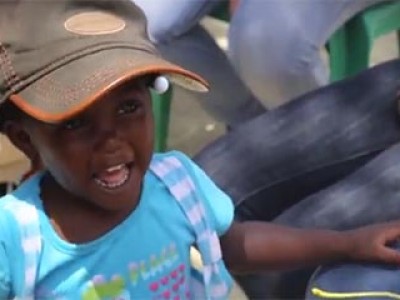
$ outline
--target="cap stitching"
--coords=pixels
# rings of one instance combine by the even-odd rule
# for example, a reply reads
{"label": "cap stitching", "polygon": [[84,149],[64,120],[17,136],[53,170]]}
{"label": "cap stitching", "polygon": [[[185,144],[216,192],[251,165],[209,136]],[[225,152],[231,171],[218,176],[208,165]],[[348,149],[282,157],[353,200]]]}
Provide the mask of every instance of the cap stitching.
{"label": "cap stitching", "polygon": [[6,82],[6,87],[7,89],[10,85],[10,70],[7,66],[7,61],[6,57],[5,48],[1,42],[0,44],[0,65],[2,70],[3,76]]}
{"label": "cap stitching", "polygon": [[12,63],[7,51],[3,44],[3,43],[0,42],[0,64],[6,83],[6,88],[9,88],[20,79],[19,78],[12,65]]}
{"label": "cap stitching", "polygon": [[63,95],[63,99],[73,96],[78,93],[89,90],[94,84],[92,82],[100,78],[100,83],[107,81],[109,77],[113,76],[121,68],[116,66],[128,66],[133,65],[138,61],[130,59],[119,59],[115,64],[115,66],[110,66],[101,68],[93,73],[88,77],[84,79],[80,82],[65,88],[63,84],[54,80],[54,78],[51,78],[50,74],[43,77],[35,84],[32,85],[32,88],[40,91],[42,95],[50,95],[50,93],[60,94]]}
{"label": "cap stitching", "polygon": [[[117,48],[123,48],[139,50],[150,53],[150,54],[157,55],[157,53],[150,51],[154,49],[145,48],[146,44],[140,45],[144,47],[142,48],[134,47],[131,45],[120,43],[121,44],[112,43],[108,44],[98,44],[88,48],[82,49],[74,53],[63,57],[57,60],[52,62],[39,71],[37,71],[33,74],[29,75],[26,79],[19,78],[12,68],[11,61],[8,59],[11,69],[8,73],[14,73],[17,80],[13,80],[11,86],[6,86],[6,89],[9,89],[1,99],[9,97],[10,94],[14,93],[23,88],[32,85],[36,81],[46,76],[61,67],[73,61],[85,56],[98,52],[107,50],[111,50]],[[8,75],[7,79],[12,76]],[[0,55],[2,49],[0,47]],[[11,81],[7,82],[11,84]]]}
{"label": "cap stitching", "polygon": [[5,79],[5,84],[7,89],[10,85],[10,82],[9,78],[10,76],[8,72],[8,69],[5,68],[6,64],[4,56],[3,47],[0,46],[0,64],[4,79]]}
{"label": "cap stitching", "polygon": [[[57,102],[62,99],[62,102],[69,103],[76,98],[79,93],[90,91],[93,87],[106,81],[114,75],[119,68],[115,67],[107,67],[97,71],[92,75],[71,87],[67,88],[64,88],[61,83],[56,81],[52,78],[50,76],[46,76],[37,82],[37,84],[32,85],[33,90],[34,89],[43,96],[58,97]],[[122,61],[126,64],[127,60]],[[129,64],[133,64],[130,61]]]}
{"label": "cap stitching", "polygon": [[[65,88],[62,83],[57,81],[49,75],[44,77],[32,86],[35,88],[40,86],[40,90],[41,88],[46,94],[46,90],[52,90],[57,93],[61,93],[67,95],[76,93],[86,89],[85,84],[91,84],[91,81],[97,80],[99,76],[112,70],[117,68],[105,67],[105,68],[98,70],[89,77],[85,78],[80,82]],[[47,86],[48,83],[51,86]]]}
{"label": "cap stitching", "polygon": [[107,51],[117,49],[129,49],[138,50],[142,51],[147,52],[153,55],[157,55],[157,53],[153,52],[154,49],[147,48],[146,44],[136,45],[135,46],[131,44],[125,43],[118,43],[112,42],[108,43],[102,42],[104,43],[94,45],[74,52],[74,53],[66,55],[50,63],[39,72],[37,73],[43,73],[43,75],[51,73],[59,68],[62,68],[63,66],[80,59],[83,57],[95,54],[103,51]]}

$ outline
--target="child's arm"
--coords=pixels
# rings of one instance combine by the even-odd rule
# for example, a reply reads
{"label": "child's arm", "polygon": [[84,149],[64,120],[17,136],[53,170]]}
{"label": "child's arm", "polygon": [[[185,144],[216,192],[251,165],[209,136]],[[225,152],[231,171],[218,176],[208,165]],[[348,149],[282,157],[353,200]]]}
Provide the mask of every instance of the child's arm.
{"label": "child's arm", "polygon": [[364,261],[377,261],[395,264],[400,264],[400,252],[385,246],[400,237],[400,222],[393,222],[369,226],[349,231],[341,232],[326,230],[308,230],[291,228],[264,222],[246,222],[242,223],[234,223],[221,240],[221,244],[224,260],[231,272],[241,272],[274,269],[281,269],[298,268],[308,265],[316,265],[328,262],[353,260]]}

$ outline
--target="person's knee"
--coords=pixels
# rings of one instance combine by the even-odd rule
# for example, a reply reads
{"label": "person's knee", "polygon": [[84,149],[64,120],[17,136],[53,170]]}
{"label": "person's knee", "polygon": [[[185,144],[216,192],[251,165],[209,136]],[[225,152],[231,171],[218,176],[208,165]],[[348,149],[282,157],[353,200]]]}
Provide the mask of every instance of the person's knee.
{"label": "person's knee", "polygon": [[135,2],[143,11],[147,19],[148,33],[152,41],[156,43],[161,43],[169,41],[187,30],[189,26],[185,26],[185,17],[192,6],[188,5],[189,4],[181,1],[171,1],[173,2],[154,0],[135,0]]}
{"label": "person's knee", "polygon": [[319,48],[303,30],[292,21],[285,22],[281,21],[277,23],[272,20],[268,21],[264,19],[259,18],[232,26],[230,34],[230,53],[234,63],[237,61],[243,61],[242,67],[249,66],[249,61],[255,69],[261,67],[267,72],[276,73],[293,76],[303,76],[306,71],[312,69],[315,59],[317,59],[319,54]]}
{"label": "person's knee", "polygon": [[[317,86],[316,71],[319,61],[319,49],[304,33],[301,29],[291,22],[274,24],[272,23],[265,24],[265,20],[255,20],[251,22],[243,23],[240,27],[232,30],[230,56],[233,64],[242,78],[250,88],[257,98],[261,100],[267,107],[274,107],[311,88]],[[289,82],[291,86],[287,86]]]}
{"label": "person's knee", "polygon": [[153,42],[157,44],[166,43],[177,37],[181,31],[177,26],[179,16],[171,14],[158,14],[148,19],[148,33],[150,38]]}
{"label": "person's knee", "polygon": [[198,23],[218,2],[207,0],[198,0],[194,1],[180,0],[171,0],[167,1],[153,0],[135,0],[135,2],[144,12],[148,21],[148,32],[151,39],[156,43],[167,43],[173,39],[177,38],[186,33]]}

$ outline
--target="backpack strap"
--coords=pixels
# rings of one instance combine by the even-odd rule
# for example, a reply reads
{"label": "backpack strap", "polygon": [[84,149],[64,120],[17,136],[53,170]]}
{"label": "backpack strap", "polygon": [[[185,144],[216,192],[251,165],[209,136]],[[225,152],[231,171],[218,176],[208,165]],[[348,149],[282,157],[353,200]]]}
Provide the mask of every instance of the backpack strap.
{"label": "backpack strap", "polygon": [[[25,300],[34,299],[34,293],[40,254],[42,246],[38,211],[34,205],[16,200],[12,200],[5,205],[5,207],[13,216],[19,228],[21,240],[21,245],[24,255],[24,265],[25,269],[23,274],[24,278],[23,282],[24,284],[20,291],[15,292],[16,299],[23,299]],[[6,197],[13,197],[11,194]]]}
{"label": "backpack strap", "polygon": [[[196,245],[201,255],[203,264],[202,273],[200,277],[200,285],[198,274],[192,274],[192,291],[197,293],[192,297],[195,299],[225,299],[228,297],[232,281],[223,263],[219,239],[217,234],[210,224],[211,224],[207,217],[201,198],[188,172],[180,160],[173,156],[168,156],[160,160],[153,160],[150,166],[150,168],[156,175],[167,187],[169,191],[177,201],[191,225],[195,235]],[[199,291],[199,287],[203,287],[203,291]]]}

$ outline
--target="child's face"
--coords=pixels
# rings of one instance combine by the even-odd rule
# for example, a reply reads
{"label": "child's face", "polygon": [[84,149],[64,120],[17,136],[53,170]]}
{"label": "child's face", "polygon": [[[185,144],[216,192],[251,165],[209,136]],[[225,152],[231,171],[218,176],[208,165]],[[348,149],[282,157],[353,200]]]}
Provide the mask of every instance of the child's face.
{"label": "child's face", "polygon": [[111,210],[115,211],[134,208],[139,198],[142,179],[148,167],[153,150],[153,124],[150,94],[144,83],[137,81],[118,88],[96,102],[82,113],[71,119],[60,124],[52,125],[30,119],[25,122],[32,145],[44,165],[61,188],[71,195],[90,202],[101,209]]}

